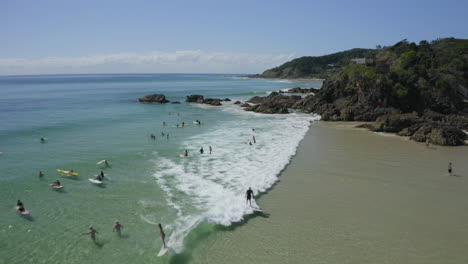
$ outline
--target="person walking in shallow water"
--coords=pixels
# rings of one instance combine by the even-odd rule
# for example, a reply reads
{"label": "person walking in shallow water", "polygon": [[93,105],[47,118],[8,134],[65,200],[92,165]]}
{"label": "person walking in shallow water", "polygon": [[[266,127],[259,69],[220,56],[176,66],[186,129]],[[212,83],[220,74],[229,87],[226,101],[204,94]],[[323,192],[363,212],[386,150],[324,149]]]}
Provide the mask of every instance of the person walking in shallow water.
{"label": "person walking in shallow water", "polygon": [[123,228],[123,225],[120,224],[118,220],[117,221],[116,219],[115,224],[113,228],[113,231],[118,231],[116,232],[120,233],[122,228]]}
{"label": "person walking in shallow water", "polygon": [[98,233],[97,230],[94,229],[93,226],[90,226],[89,229],[89,231],[85,233],[82,234],[85,235],[90,235],[93,240],[97,239],[96,238],[96,233]]}
{"label": "person walking in shallow water", "polygon": [[160,231],[161,237],[163,244],[164,248],[167,248],[165,240],[165,234],[163,230],[162,226],[160,223],[158,224]]}
{"label": "person walking in shallow water", "polygon": [[448,172],[451,177],[452,174],[452,164],[453,163],[449,162],[448,167]]}

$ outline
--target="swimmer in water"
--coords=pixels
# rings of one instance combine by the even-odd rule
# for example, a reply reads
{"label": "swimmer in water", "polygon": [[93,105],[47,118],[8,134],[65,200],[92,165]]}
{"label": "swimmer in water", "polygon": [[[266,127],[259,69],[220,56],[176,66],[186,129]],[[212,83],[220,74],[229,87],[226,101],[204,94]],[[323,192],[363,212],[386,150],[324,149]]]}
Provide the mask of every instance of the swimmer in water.
{"label": "swimmer in water", "polygon": [[93,240],[95,240],[96,236],[96,233],[98,233],[96,229],[93,228],[93,226],[90,226],[89,229],[89,231],[85,233],[82,234],[85,235],[90,235]]}
{"label": "swimmer in water", "polygon": [[116,219],[115,224],[113,228],[113,231],[116,231],[120,233],[121,231],[122,228],[123,230],[123,225],[120,224],[118,220],[117,221]]}

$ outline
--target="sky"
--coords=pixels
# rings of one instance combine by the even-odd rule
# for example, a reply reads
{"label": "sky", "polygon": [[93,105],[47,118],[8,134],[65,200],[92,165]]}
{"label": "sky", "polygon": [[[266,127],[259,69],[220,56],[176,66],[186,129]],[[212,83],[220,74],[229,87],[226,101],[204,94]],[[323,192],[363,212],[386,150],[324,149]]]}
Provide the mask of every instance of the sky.
{"label": "sky", "polygon": [[0,75],[36,74],[99,73],[258,73],[300,56],[318,56],[355,48],[373,48],[377,45],[391,45],[403,39],[416,42],[446,37],[468,38],[468,1],[398,0],[388,1],[370,0],[336,1],[332,0],[286,1],[260,1],[253,0],[219,1],[197,0],[190,1],[88,0],[0,0]]}

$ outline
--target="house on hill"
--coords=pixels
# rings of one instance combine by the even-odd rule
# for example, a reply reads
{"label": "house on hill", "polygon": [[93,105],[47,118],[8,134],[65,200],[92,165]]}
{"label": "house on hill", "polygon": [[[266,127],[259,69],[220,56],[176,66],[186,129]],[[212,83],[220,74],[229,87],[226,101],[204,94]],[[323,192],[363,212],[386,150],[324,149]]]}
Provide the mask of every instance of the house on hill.
{"label": "house on hill", "polygon": [[373,60],[372,59],[360,58],[354,58],[356,59],[351,59],[351,64],[365,65],[369,65],[373,64]]}

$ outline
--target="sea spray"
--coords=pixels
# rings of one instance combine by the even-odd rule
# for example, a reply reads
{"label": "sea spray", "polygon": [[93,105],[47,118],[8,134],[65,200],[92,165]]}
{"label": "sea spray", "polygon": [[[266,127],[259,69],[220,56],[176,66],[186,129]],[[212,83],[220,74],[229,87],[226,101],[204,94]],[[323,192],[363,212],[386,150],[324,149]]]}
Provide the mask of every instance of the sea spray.
{"label": "sea spray", "polygon": [[[181,252],[183,248],[183,240],[200,222],[205,221],[228,226],[235,222],[242,221],[245,215],[253,213],[253,209],[246,204],[245,192],[250,186],[256,195],[265,191],[273,185],[278,179],[279,174],[289,162],[307,131],[311,121],[319,119],[319,116],[315,116],[303,114],[279,115],[264,115],[239,111],[237,106],[225,106],[223,110],[235,112],[246,117],[235,121],[226,121],[218,128],[211,131],[192,136],[182,142],[180,153],[187,149],[191,150],[188,158],[156,156],[154,177],[165,193],[168,204],[178,211],[178,219],[170,225],[171,232],[168,241],[169,246],[176,252]],[[209,146],[213,146],[213,154],[206,151],[202,155],[197,150],[203,146],[207,151]],[[176,199],[174,193],[179,193],[185,197]],[[257,143],[253,143],[252,136],[256,136]]]}

